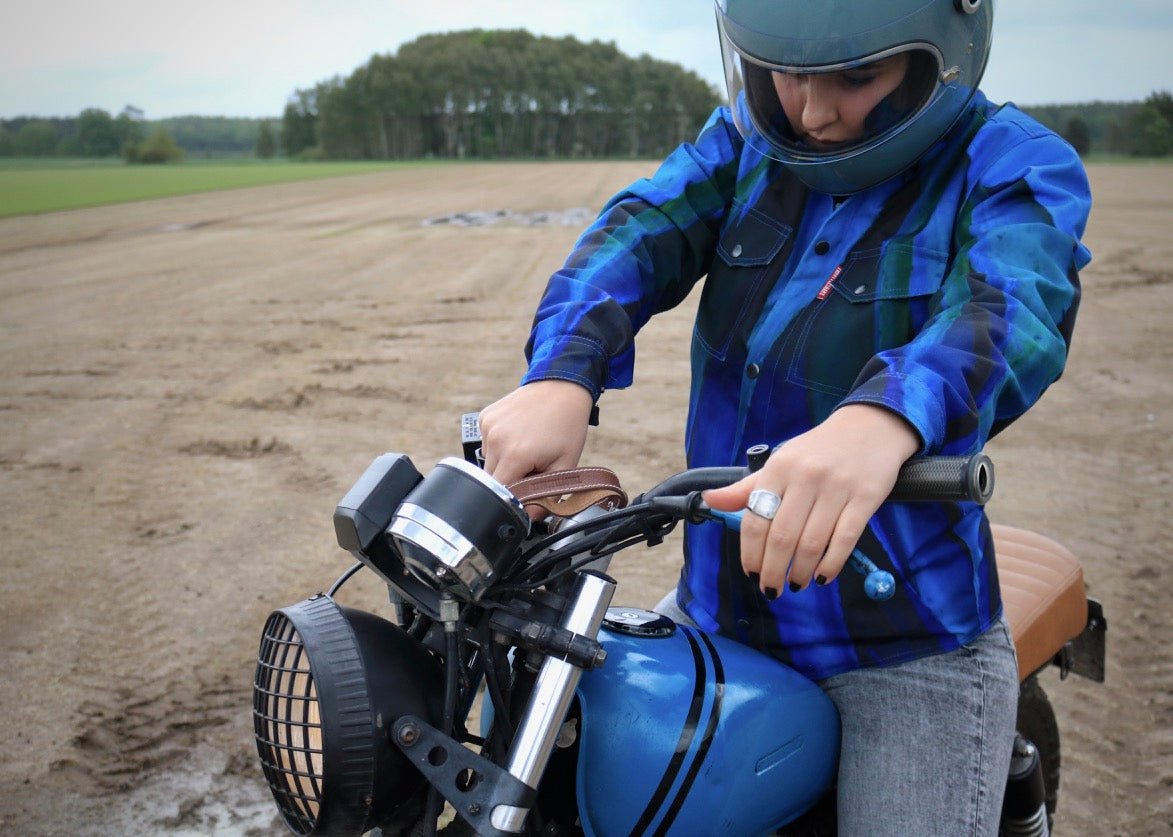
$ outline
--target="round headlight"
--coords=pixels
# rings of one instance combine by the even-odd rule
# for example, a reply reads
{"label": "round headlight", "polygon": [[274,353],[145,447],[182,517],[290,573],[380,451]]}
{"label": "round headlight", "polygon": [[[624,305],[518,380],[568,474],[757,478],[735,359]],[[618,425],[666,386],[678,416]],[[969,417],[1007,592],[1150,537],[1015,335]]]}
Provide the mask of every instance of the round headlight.
{"label": "round headlight", "polygon": [[254,732],[263,772],[287,826],[297,835],[359,835],[375,826],[410,825],[418,815],[424,778],[387,739],[387,732],[399,716],[410,713],[437,723],[442,713],[443,678],[438,661],[400,628],[387,621],[360,611],[340,608],[329,596],[319,595],[270,614],[263,631],[254,680]]}
{"label": "round headlight", "polygon": [[437,590],[450,592],[461,599],[477,601],[495,579],[510,569],[519,545],[529,531],[530,520],[517,498],[484,471],[460,459],[449,457],[440,461],[435,469],[405,498],[392,519],[388,532],[409,571]]}

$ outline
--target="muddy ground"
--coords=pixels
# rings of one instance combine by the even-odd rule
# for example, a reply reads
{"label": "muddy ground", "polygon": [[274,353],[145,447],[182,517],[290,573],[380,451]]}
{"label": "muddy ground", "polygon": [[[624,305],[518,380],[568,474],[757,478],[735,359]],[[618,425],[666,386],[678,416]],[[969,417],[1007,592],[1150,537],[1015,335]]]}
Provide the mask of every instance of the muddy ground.
{"label": "muddy ground", "polygon": [[[597,206],[620,185],[651,170],[648,163],[429,166],[425,168],[0,220],[0,700],[7,722],[0,729],[0,831],[16,834],[281,833],[255,761],[250,715],[251,676],[260,628],[269,611],[327,586],[351,561],[333,542],[332,507],[376,454],[406,451],[423,470],[459,449],[458,417],[513,387],[522,370],[521,346],[538,292],[577,234],[557,214]],[[1084,275],[1085,298],[1068,373],[1031,414],[990,445],[1000,471],[993,517],[1056,536],[1083,558],[1089,591],[1103,602],[1110,626],[1107,684],[1044,678],[1060,717],[1065,747],[1058,834],[1173,834],[1173,609],[1169,608],[1173,415],[1173,166],[1092,168],[1097,203],[1087,239],[1097,258]],[[690,302],[641,334],[635,388],[607,394],[585,461],[613,467],[632,489],[680,468]],[[622,584],[617,602],[652,605],[677,576],[674,544],[648,554],[630,554],[613,567]],[[361,575],[343,593],[352,604],[378,608],[380,586]],[[423,223],[453,212],[495,223]]]}

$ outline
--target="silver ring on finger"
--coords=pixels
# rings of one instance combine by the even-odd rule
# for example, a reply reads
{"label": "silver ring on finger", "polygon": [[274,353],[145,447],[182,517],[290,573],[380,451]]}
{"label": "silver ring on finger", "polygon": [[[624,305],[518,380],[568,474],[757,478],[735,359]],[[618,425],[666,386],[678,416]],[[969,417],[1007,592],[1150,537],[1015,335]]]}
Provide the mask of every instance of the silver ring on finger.
{"label": "silver ring on finger", "polygon": [[773,520],[781,505],[781,498],[778,494],[762,489],[756,489],[750,493],[746,509],[757,516],[767,520]]}

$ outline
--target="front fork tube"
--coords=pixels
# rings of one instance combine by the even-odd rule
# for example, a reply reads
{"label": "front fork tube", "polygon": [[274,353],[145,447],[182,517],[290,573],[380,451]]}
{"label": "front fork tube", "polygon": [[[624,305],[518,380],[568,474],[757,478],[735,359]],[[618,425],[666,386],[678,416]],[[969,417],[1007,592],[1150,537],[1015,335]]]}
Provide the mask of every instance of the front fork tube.
{"label": "front fork tube", "polygon": [[[547,766],[583,670],[563,660],[549,657],[542,664],[508,756],[505,770],[529,787],[536,788]],[[589,572],[579,574],[561,628],[595,640],[616,587],[615,581],[602,574]],[[499,805],[492,811],[491,822],[495,828],[512,833],[521,833],[530,809],[507,805]]]}

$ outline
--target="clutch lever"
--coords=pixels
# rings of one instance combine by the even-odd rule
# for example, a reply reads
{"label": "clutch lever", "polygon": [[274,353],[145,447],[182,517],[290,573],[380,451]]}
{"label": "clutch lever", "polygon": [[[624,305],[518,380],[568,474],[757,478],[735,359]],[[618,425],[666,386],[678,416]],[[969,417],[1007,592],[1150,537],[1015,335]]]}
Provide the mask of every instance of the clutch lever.
{"label": "clutch lever", "polygon": [[[895,593],[896,583],[892,574],[879,568],[858,549],[854,549],[847,563],[856,572],[864,578],[864,590],[867,597],[874,601],[884,601],[890,599]],[[740,531],[742,518],[745,512],[741,510],[733,512],[729,512],[712,509],[702,503],[695,509],[698,516],[719,521],[732,531]]]}

